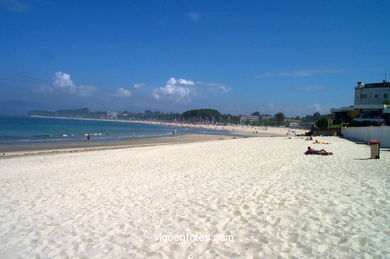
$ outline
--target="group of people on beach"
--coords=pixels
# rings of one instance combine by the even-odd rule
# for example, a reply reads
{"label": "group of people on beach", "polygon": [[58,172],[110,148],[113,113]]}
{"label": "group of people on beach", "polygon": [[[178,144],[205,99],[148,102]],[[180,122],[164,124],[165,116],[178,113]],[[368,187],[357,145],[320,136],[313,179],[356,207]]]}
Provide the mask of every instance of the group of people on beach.
{"label": "group of people on beach", "polygon": [[[331,152],[329,152],[324,149],[317,150],[311,147],[308,147],[306,152],[304,153],[307,155],[333,155],[333,153]],[[330,144],[328,143],[320,140],[316,140],[312,143],[315,144]],[[307,138],[306,137],[306,141],[313,141],[313,137],[311,136]]]}

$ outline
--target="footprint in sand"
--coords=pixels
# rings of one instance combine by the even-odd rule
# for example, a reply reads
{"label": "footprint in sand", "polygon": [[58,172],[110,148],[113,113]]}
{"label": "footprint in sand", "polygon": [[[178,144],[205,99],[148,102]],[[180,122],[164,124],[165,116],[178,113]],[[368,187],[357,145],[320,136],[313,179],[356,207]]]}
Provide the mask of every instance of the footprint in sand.
{"label": "footprint in sand", "polygon": [[238,210],[236,210],[232,213],[236,216],[241,216],[242,215],[240,211]]}
{"label": "footprint in sand", "polygon": [[241,207],[245,210],[248,210],[249,208],[250,207],[246,204],[245,204]]}

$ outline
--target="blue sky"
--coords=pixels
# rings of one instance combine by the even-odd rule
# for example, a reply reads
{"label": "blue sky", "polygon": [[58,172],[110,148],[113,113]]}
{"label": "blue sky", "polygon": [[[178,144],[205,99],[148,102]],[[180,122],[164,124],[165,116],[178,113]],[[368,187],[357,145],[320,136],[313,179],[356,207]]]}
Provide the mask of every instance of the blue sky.
{"label": "blue sky", "polygon": [[194,108],[215,108],[224,113],[243,114],[256,111],[273,114],[280,111],[290,116],[310,114],[316,111],[327,113],[331,107],[345,106],[353,104],[353,91],[357,81],[370,82],[382,81],[386,72],[390,74],[390,1],[203,1],[110,1],[0,0],[0,101],[3,113],[16,112],[37,108],[52,109],[88,107],[92,109],[142,111],[146,109],[179,112]]}

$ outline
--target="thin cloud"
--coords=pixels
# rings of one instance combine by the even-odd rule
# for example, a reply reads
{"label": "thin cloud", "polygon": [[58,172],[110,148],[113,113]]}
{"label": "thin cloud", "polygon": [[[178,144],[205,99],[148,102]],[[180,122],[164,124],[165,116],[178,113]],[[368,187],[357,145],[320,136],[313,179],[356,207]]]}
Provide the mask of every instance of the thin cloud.
{"label": "thin cloud", "polygon": [[299,91],[314,91],[324,89],[328,87],[321,85],[314,85],[312,86],[308,86],[296,87],[295,89]]}
{"label": "thin cloud", "polygon": [[97,90],[97,88],[95,86],[91,85],[81,85],[77,87],[77,92],[75,93],[79,96],[87,97],[88,96],[92,96]]}
{"label": "thin cloud", "polygon": [[186,15],[191,21],[196,22],[201,20],[201,15],[199,13],[195,12],[188,12],[190,13],[186,13]]}
{"label": "thin cloud", "polygon": [[201,82],[196,82],[197,84],[198,85],[207,87],[210,90],[214,92],[221,92],[225,93],[230,91],[231,90],[233,89],[226,87],[226,85],[220,83],[212,82],[207,83]]}
{"label": "thin cloud", "polygon": [[1,6],[6,9],[13,12],[17,12],[20,13],[28,11],[29,7],[28,5],[19,0],[0,0],[0,6]]}
{"label": "thin cloud", "polygon": [[6,76],[0,76],[0,85],[1,83],[10,84],[31,84],[42,83],[46,82],[42,79],[40,78],[38,78],[27,74],[18,73],[14,74],[10,74]]}
{"label": "thin cloud", "polygon": [[133,85],[133,88],[138,89],[143,87],[146,85],[143,83],[137,83]]}
{"label": "thin cloud", "polygon": [[126,98],[127,97],[131,97],[132,95],[131,91],[129,89],[119,88],[118,88],[114,94],[113,95],[113,96],[118,97]]}
{"label": "thin cloud", "polygon": [[313,104],[309,106],[309,109],[313,110],[317,112],[321,112],[325,110],[324,109],[322,105],[318,104]]}
{"label": "thin cloud", "polygon": [[285,72],[271,73],[271,72],[260,74],[255,75],[256,78],[277,77],[303,77],[310,76],[318,74],[326,74],[337,73],[341,72],[341,70],[331,69],[324,69],[320,70],[302,70],[289,72]]}

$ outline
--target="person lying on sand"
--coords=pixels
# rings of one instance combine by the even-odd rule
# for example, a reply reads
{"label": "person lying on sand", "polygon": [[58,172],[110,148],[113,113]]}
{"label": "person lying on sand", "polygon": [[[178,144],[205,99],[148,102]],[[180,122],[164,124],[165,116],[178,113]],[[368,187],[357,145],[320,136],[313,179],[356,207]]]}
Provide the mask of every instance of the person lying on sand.
{"label": "person lying on sand", "polygon": [[319,150],[313,149],[315,148],[308,147],[307,151],[304,153],[307,155],[333,155],[333,153],[331,152],[327,152],[327,151],[323,149]]}
{"label": "person lying on sand", "polygon": [[312,144],[330,144],[330,143],[319,140],[314,140],[316,141]]}

